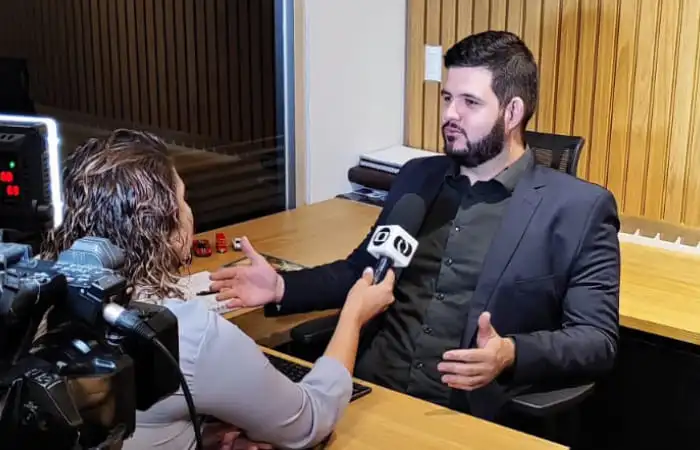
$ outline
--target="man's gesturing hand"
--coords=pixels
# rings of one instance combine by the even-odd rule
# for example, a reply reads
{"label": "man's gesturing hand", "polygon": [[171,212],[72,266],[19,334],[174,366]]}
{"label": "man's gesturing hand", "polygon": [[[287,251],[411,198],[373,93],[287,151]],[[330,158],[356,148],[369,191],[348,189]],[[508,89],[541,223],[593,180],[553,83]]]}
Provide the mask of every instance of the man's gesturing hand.
{"label": "man's gesturing hand", "polygon": [[493,380],[505,369],[513,364],[515,357],[515,345],[513,340],[509,338],[502,338],[491,325],[490,313],[485,312],[479,317],[477,339],[477,348],[471,349],[459,349],[447,351],[443,356],[444,361],[438,364],[438,370],[443,373],[442,382],[453,388],[470,391],[485,386]]}
{"label": "man's gesturing hand", "polygon": [[227,301],[227,305],[231,307],[252,307],[264,305],[271,302],[280,300],[284,292],[284,282],[282,278],[262,255],[255,250],[248,239],[244,236],[241,240],[243,254],[252,262],[249,266],[239,266],[220,269],[210,275],[212,282],[210,289],[218,292],[216,299],[220,301]]}

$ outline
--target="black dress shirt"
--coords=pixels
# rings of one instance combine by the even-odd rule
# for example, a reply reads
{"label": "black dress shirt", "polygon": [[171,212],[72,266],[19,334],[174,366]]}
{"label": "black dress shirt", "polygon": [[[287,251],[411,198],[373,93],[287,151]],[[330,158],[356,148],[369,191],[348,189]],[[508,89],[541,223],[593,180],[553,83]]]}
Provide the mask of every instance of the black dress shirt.
{"label": "black dress shirt", "polygon": [[535,163],[531,151],[526,151],[523,156],[492,180],[471,184],[468,178],[460,174],[457,166],[447,174],[438,195],[428,211],[418,236],[419,246],[410,266],[404,270],[395,288],[396,302],[383,317],[381,326],[357,364],[356,377],[439,404],[449,406],[451,389],[442,383],[437,367],[445,351],[460,347],[461,339],[467,319],[468,306],[477,284],[483,262],[506,209],[512,193],[522,174]]}

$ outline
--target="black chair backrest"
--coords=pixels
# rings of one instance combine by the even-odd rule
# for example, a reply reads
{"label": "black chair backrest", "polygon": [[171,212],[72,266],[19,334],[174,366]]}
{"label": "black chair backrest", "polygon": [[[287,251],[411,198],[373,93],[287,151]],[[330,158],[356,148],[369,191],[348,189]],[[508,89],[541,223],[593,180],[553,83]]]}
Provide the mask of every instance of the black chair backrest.
{"label": "black chair backrest", "polygon": [[583,137],[526,131],[525,136],[526,144],[533,150],[537,163],[569,174],[575,176],[577,175],[577,168],[583,145],[585,141]]}

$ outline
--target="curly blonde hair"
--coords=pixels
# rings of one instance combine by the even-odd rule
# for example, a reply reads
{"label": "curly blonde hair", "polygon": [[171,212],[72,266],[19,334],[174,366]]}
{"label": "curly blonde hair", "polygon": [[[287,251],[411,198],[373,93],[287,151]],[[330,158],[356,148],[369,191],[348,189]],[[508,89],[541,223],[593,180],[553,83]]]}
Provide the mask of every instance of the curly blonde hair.
{"label": "curly blonde hair", "polygon": [[64,222],[47,236],[42,251],[44,257],[54,259],[81,237],[93,236],[106,238],[124,251],[125,259],[121,272],[131,288],[136,289],[139,298],[161,299],[171,297],[183,298],[183,293],[178,284],[178,271],[184,265],[177,245],[185,245],[176,241],[180,227],[179,209],[176,191],[176,174],[174,165],[162,140],[147,132],[119,129],[105,138],[93,138],[77,149],[67,158],[63,173],[64,197]]}

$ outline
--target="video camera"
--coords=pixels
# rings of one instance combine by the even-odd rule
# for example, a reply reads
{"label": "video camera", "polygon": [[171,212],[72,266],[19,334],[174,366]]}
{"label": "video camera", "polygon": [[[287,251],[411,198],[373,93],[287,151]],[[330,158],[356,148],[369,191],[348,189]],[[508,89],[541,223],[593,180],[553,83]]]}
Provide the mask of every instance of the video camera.
{"label": "video camera", "polygon": [[[156,305],[129,301],[126,282],[116,271],[123,265],[123,252],[104,238],[88,237],[76,241],[70,249],[61,253],[56,262],[33,259],[28,245],[0,242],[0,444],[3,449],[57,449],[110,448],[131,436],[135,428],[135,410],[146,410],[160,400],[175,393],[184,380],[179,369],[179,357],[177,319],[167,308]],[[184,385],[189,405],[191,396]]]}

